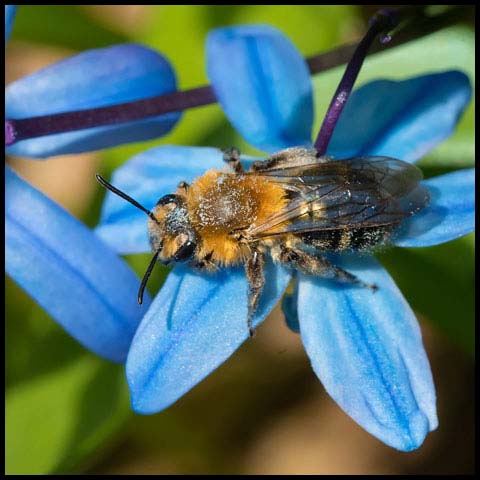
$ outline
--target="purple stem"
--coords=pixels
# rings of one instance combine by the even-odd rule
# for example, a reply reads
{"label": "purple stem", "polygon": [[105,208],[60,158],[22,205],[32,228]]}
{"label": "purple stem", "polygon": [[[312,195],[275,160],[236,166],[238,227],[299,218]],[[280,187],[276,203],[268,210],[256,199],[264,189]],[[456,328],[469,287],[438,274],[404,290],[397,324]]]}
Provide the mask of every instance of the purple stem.
{"label": "purple stem", "polygon": [[203,86],[191,90],[174,92],[154,97],[109,106],[22,119],[7,119],[5,125],[5,142],[7,146],[24,139],[100,126],[117,124],[165,114],[212,103],[218,101],[211,86]]}
{"label": "purple stem", "polygon": [[[370,21],[370,27],[366,34],[358,45],[348,65],[340,82],[329,106],[318,135],[314,146],[317,151],[317,157],[325,155],[329,143],[339,118],[352,90],[360,70],[370,47],[377,36],[386,30],[391,30],[398,22],[394,11],[386,10],[380,10]],[[388,43],[392,37],[384,34],[381,38],[381,43]]]}
{"label": "purple stem", "polygon": [[[48,135],[137,120],[215,103],[217,99],[213,88],[209,85],[188,90],[170,93],[159,96],[108,106],[95,108],[20,119],[5,119],[5,145],[9,146],[21,140]],[[307,63],[312,74],[318,73],[345,63],[350,59],[355,47],[354,45],[345,45],[326,53],[307,58]]]}
{"label": "purple stem", "polygon": [[5,145],[9,145],[13,144],[16,140],[17,135],[16,134],[13,122],[12,121],[7,119],[5,122]]}
{"label": "purple stem", "polygon": [[[5,119],[5,145],[9,146],[18,141],[41,136],[131,121],[215,103],[217,99],[212,87],[208,85],[187,90],[115,105],[21,119]],[[345,45],[331,51],[308,58],[307,63],[312,75],[343,64],[351,60],[333,99],[315,145],[318,152],[325,151],[339,115],[345,103],[366,54],[370,46],[372,54],[382,49],[381,43],[371,45],[375,36],[392,24],[392,16],[397,12],[382,10],[373,19],[373,24],[359,45]],[[433,32],[464,19],[467,12],[461,7],[454,7],[449,11],[431,18],[421,15],[416,28],[404,33],[396,34],[391,46],[397,46]],[[390,38],[386,35],[380,39],[383,43]],[[354,66],[358,71],[353,74]],[[348,89],[348,81],[351,85]]]}

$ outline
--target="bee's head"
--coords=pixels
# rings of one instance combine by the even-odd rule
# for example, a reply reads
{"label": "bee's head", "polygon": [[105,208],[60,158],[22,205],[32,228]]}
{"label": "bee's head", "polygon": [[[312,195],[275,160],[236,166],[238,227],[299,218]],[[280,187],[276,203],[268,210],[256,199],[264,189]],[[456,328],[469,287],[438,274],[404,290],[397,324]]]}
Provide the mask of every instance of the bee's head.
{"label": "bee's head", "polygon": [[172,194],[161,197],[153,210],[154,218],[149,218],[149,235],[151,247],[153,252],[159,252],[159,260],[163,263],[180,262],[190,260],[194,254],[197,242],[195,233],[190,223],[186,206],[183,199],[180,195]]}
{"label": "bee's head", "polygon": [[197,243],[194,231],[190,224],[184,200],[180,195],[166,195],[159,200],[154,210],[150,211],[134,199],[105,180],[100,175],[96,174],[98,182],[112,192],[130,203],[149,216],[149,233],[150,241],[154,255],[142,280],[138,293],[138,303],[142,304],[144,291],[149,277],[158,258],[163,263],[177,262],[189,260],[193,256]]}

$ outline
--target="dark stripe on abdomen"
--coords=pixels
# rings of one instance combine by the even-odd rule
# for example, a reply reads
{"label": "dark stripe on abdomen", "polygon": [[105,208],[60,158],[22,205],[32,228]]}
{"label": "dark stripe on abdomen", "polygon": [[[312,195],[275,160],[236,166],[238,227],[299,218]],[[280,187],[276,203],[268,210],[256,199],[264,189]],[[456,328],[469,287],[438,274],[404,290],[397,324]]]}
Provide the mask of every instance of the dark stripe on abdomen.
{"label": "dark stripe on abdomen", "polygon": [[323,251],[337,252],[348,251],[362,251],[372,249],[375,245],[383,244],[387,241],[391,233],[392,227],[383,227],[371,227],[325,230],[300,234],[298,235],[306,244]]}

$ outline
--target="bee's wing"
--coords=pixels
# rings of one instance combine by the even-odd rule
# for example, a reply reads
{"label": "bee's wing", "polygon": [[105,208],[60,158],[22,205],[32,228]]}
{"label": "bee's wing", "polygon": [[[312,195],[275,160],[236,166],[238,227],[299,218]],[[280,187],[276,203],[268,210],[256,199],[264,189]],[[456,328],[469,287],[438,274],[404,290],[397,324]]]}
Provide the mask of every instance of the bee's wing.
{"label": "bee's wing", "polygon": [[418,183],[422,178],[422,172],[415,166],[397,159],[385,157],[363,157],[341,160],[329,160],[308,164],[256,172],[256,174],[268,177],[271,181],[282,185],[291,200],[284,209],[260,224],[254,224],[245,232],[253,240],[264,237],[292,232],[297,233],[336,229],[371,227],[383,225],[394,225],[423,208],[429,201],[428,191]]}

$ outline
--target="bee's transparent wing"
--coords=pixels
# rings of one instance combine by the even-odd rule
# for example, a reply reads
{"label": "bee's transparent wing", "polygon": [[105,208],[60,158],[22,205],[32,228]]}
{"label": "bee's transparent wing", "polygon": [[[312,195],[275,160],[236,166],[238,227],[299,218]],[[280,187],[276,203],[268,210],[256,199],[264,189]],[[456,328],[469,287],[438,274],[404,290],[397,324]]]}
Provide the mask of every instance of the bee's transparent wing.
{"label": "bee's transparent wing", "polygon": [[284,209],[261,224],[254,224],[247,231],[249,238],[255,239],[292,232],[299,233],[325,230],[382,226],[396,224],[418,211],[428,203],[429,197],[428,190],[419,184],[423,173],[413,165],[396,159],[385,157],[362,157],[340,160],[326,160],[313,163],[257,172],[257,174],[269,177],[273,182],[282,184],[291,200]]}

